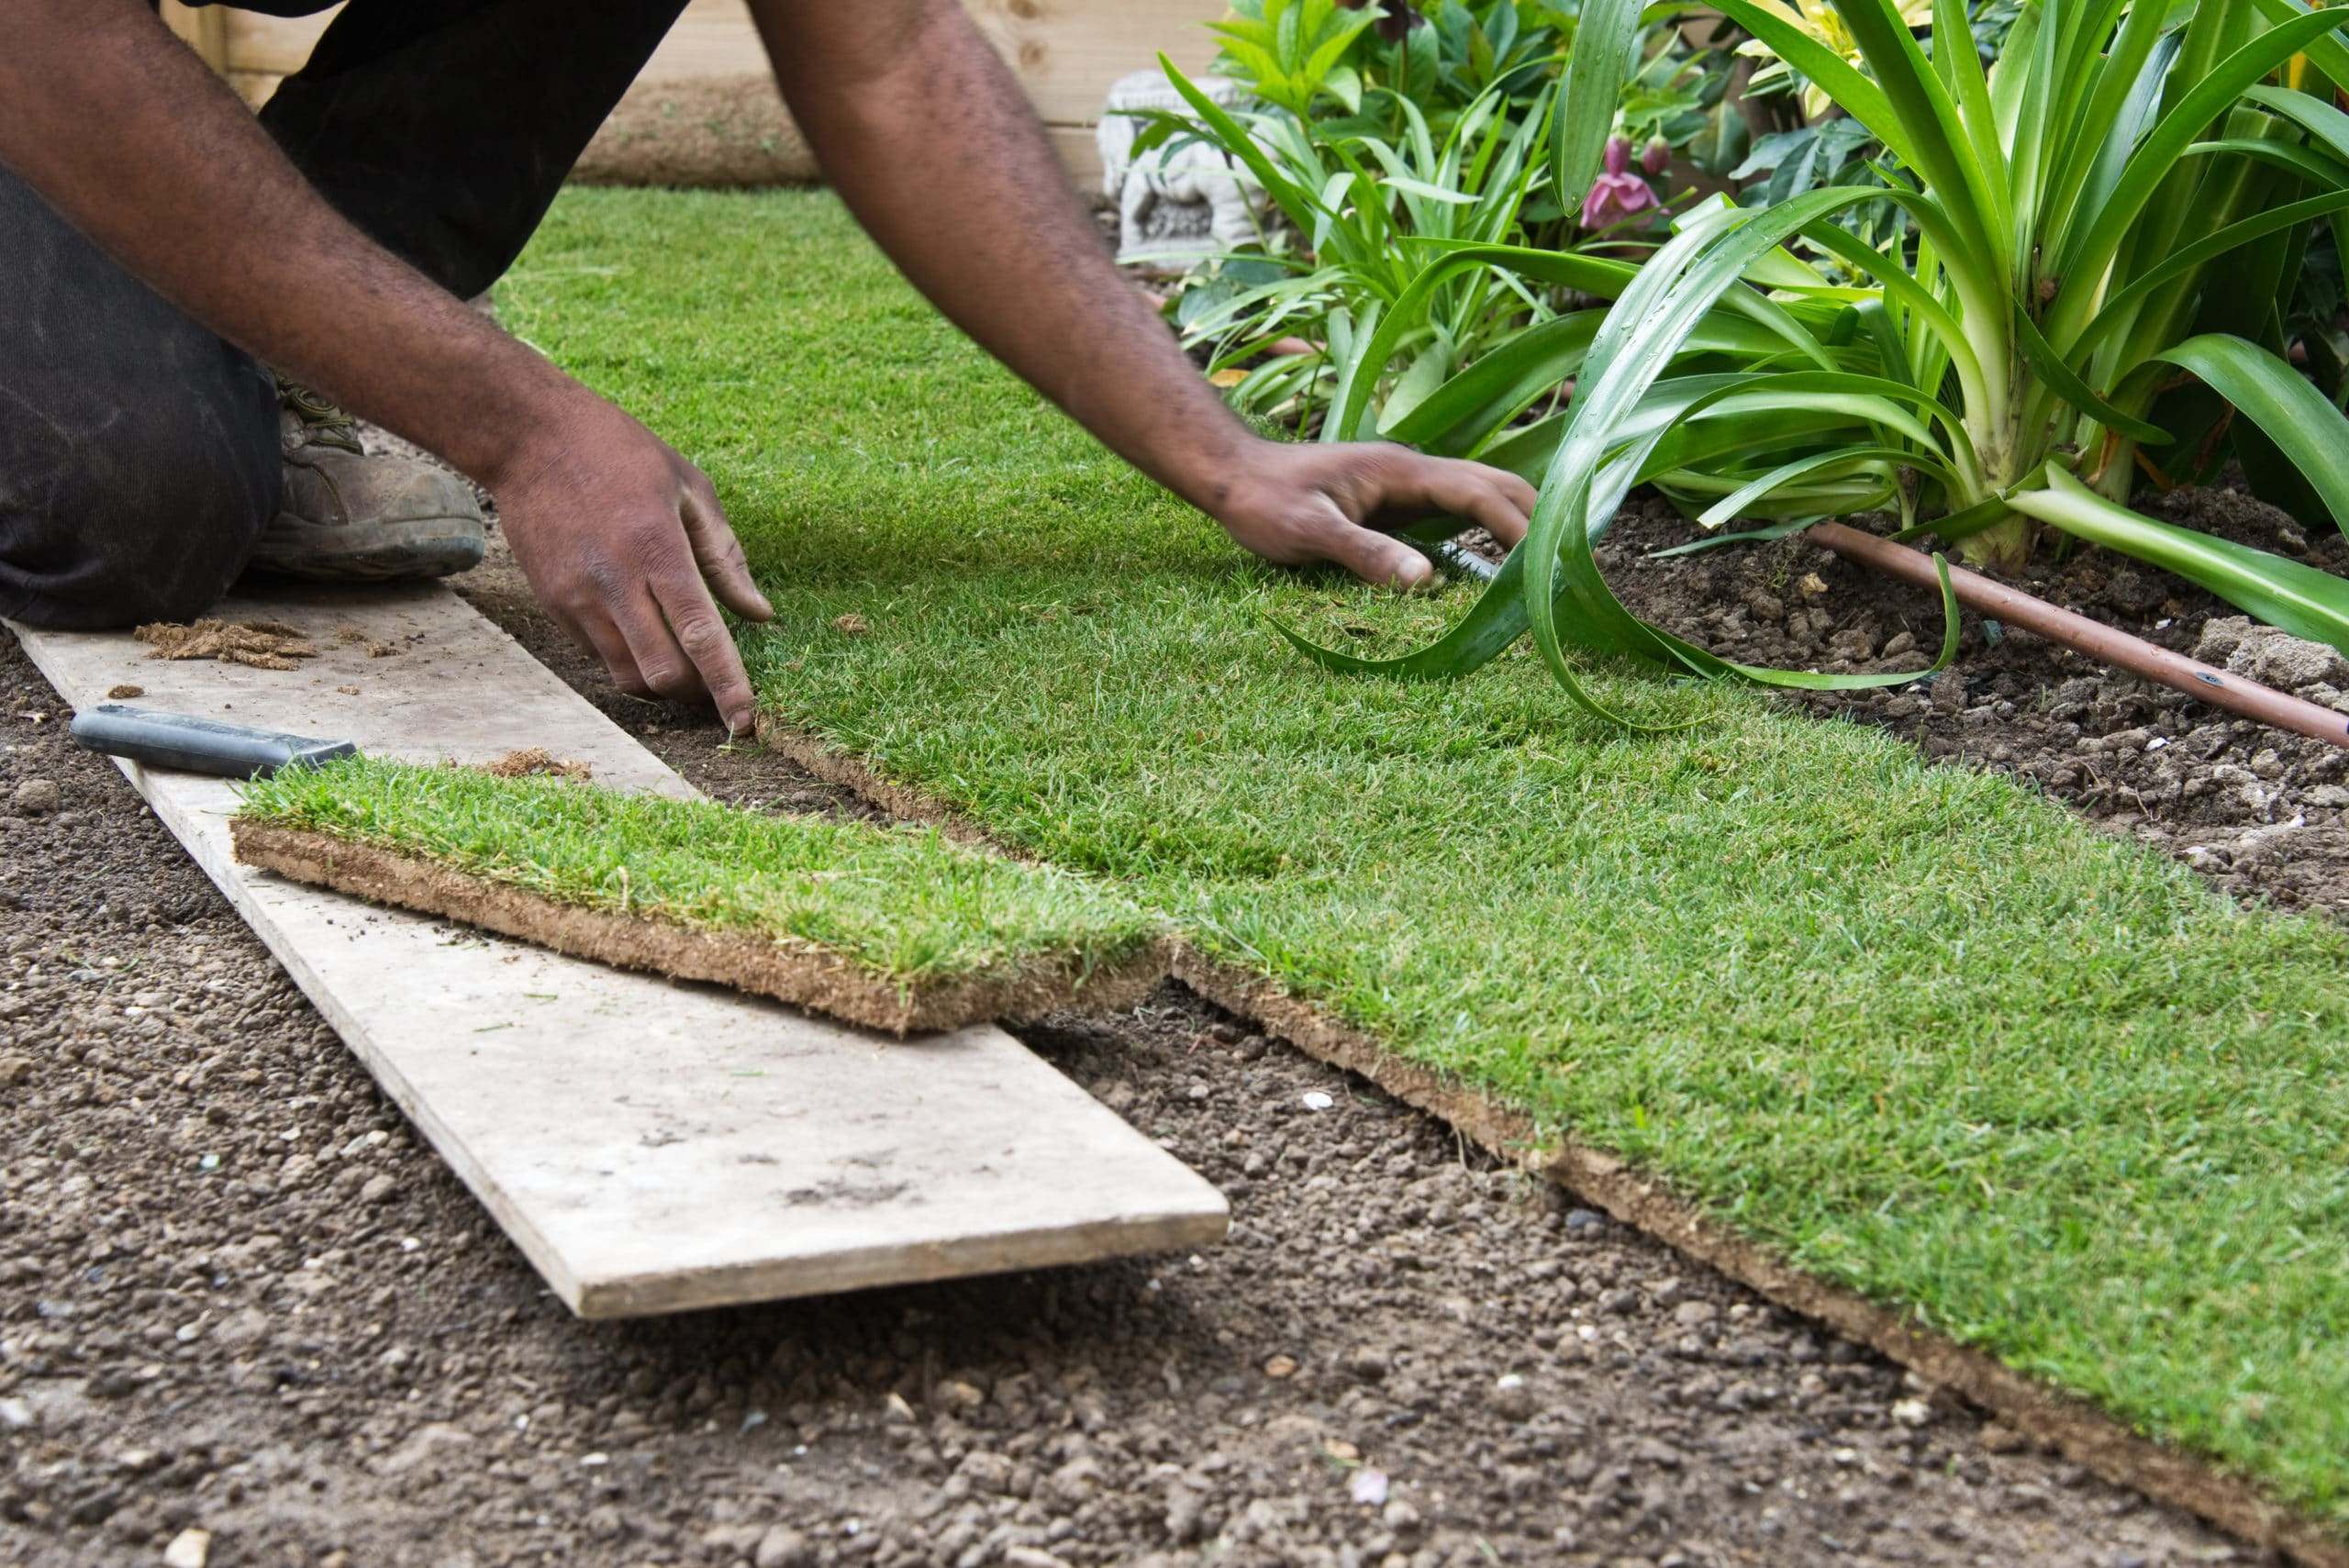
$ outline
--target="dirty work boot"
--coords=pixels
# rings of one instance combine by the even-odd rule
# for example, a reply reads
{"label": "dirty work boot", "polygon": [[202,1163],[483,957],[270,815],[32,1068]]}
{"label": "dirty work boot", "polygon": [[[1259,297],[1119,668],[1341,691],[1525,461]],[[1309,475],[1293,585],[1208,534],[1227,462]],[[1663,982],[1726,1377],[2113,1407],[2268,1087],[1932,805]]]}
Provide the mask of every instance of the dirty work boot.
{"label": "dirty work boot", "polygon": [[385,581],[441,576],[478,565],[484,553],[484,519],[473,495],[462,478],[420,459],[363,453],[352,417],[313,391],[278,379],[284,486],[280,510],[265,530],[249,565],[254,570],[305,578],[340,581]]}

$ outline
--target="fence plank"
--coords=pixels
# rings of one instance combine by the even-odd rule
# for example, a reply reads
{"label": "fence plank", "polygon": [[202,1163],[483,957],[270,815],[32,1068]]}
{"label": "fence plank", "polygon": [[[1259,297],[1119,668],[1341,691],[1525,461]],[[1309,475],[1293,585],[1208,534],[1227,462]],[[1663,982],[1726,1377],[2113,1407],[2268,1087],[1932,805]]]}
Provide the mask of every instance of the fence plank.
{"label": "fence plank", "polygon": [[[1149,66],[1163,50],[1186,71],[1206,70],[1215,51],[1215,39],[1202,25],[1223,15],[1224,0],[963,0],[977,25],[1021,79],[1041,118],[1053,125],[1087,125],[1097,117],[1110,84],[1121,74]],[[763,72],[764,53],[742,0],[692,0],[640,78],[646,83]],[[233,10],[225,18],[225,66],[233,72],[282,74],[298,69],[334,12],[302,17],[280,17]]]}

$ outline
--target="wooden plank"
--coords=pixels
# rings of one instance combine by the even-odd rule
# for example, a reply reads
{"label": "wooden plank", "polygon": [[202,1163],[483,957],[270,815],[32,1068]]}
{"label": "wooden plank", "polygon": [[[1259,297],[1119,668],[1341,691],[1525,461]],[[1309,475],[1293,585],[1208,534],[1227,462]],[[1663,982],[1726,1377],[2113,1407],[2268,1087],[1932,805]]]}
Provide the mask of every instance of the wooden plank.
{"label": "wooden plank", "polygon": [[1225,0],[964,0],[966,8],[1019,78],[1041,117],[1052,124],[1085,125],[1097,120],[1112,83],[1123,74],[1153,66],[1162,50],[1188,74],[1208,70],[1219,42],[1204,24],[1220,19],[1229,9]]}
{"label": "wooden plank", "polygon": [[194,7],[176,0],[161,0],[157,15],[174,34],[184,39],[196,55],[217,72],[228,69],[227,14],[217,6]]}
{"label": "wooden plank", "polygon": [[[394,1098],[576,1313],[590,1318],[630,1316],[1199,1246],[1222,1236],[1228,1209],[1216,1190],[998,1029],[985,1026],[901,1043],[710,987],[680,987],[358,903],[232,863],[228,840],[235,792],[224,782],[124,765],[126,773]],[[479,762],[529,744],[589,762],[607,784],[689,795],[691,787],[452,594],[438,586],[345,595],[309,587],[224,605],[223,615],[284,620],[308,630],[322,654],[289,673],[207,662],[156,662],[126,636],[16,631],[66,702],[84,707],[121,683],[143,686],[142,704],[358,742],[373,754]]]}

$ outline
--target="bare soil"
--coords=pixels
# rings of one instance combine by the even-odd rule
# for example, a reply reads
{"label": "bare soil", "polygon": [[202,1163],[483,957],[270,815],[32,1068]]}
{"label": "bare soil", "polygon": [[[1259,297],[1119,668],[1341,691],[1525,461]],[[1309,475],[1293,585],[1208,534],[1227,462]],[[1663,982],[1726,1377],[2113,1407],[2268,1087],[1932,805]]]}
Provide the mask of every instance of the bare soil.
{"label": "bare soil", "polygon": [[[211,1530],[212,1565],[940,1563],[1586,1564],[2164,1564],[2249,1560],[2246,1550],[2037,1451],[1887,1364],[1483,1155],[1446,1127],[1255,1033],[1173,983],[1117,1017],[1057,1016],[1022,1032],[1063,1070],[1218,1183],[1234,1201],[1232,1239],[1214,1251],[626,1324],[572,1320],[108,766],[66,744],[59,702],[11,642],[0,649],[0,799],[25,803],[0,823],[0,1560],[37,1567],[154,1561],[183,1529]],[[699,716],[618,696],[535,613],[499,549],[470,595],[704,790],[747,806],[866,810],[774,755],[727,751]]]}
{"label": "bare soil", "polygon": [[[2349,911],[2349,751],[2257,725],[1965,611],[1958,661],[1929,684],[1865,692],[1807,694],[1796,699],[1822,717],[1883,726],[1939,760],[2010,772],[2102,825],[2188,861],[2232,895],[2339,915]],[[1796,538],[1657,560],[1649,555],[1702,536],[1659,500],[1624,512],[1597,553],[1610,584],[1633,613],[1744,663],[1832,671],[1925,670],[1942,639],[1941,600]],[[2215,596],[2164,572],[2102,550],[2077,550],[2060,562],[2045,547],[2016,585],[2090,617],[2349,714],[2349,658],[2252,625]],[[2305,534],[2288,516],[2235,489],[2221,487],[2140,498],[2148,514],[2284,554],[2335,573],[2349,570],[2349,542],[2337,533]]]}

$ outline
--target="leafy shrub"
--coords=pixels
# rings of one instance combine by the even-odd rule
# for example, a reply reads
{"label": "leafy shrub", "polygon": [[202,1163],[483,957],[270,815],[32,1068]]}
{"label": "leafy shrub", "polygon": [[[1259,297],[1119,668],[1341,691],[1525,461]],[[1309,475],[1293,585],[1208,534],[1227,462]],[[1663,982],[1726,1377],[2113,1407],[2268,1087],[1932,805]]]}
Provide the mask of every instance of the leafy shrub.
{"label": "leafy shrub", "polygon": [[[1255,247],[1201,264],[1178,292],[1174,318],[1193,343],[1212,345],[1211,371],[1245,373],[1230,395],[1245,412],[1277,416],[1309,430],[1354,353],[1445,248],[1458,243],[1571,246],[1575,216],[1552,194],[1548,140],[1557,84],[1576,22],[1532,0],[1445,0],[1425,11],[1347,8],[1336,0],[1243,0],[1217,29],[1225,40],[1218,69],[1247,89],[1252,106],[1226,112],[1168,64],[1191,112],[1162,117],[1136,144],[1144,149],[1180,137],[1210,141],[1264,191],[1273,209]],[[1559,299],[1502,269],[1453,277],[1414,302],[1379,370],[1398,409],[1501,342],[1555,316]],[[1741,139],[1720,145],[1730,58],[1723,50],[1692,54],[1671,29],[1660,29],[1620,95],[1622,129],[1641,142],[1742,154]],[[1285,337],[1315,351],[1262,357]]]}
{"label": "leafy shrub", "polygon": [[[1637,272],[1531,247],[1457,247],[1426,268],[1388,315],[1397,323],[1462,272],[1508,270],[1615,299],[1614,307],[1559,317],[1455,375],[1394,418],[1375,415],[1375,383],[1359,374],[1340,388],[1323,434],[1335,439],[1376,429],[1440,451],[1498,460],[1542,480],[1532,531],[1468,620],[1432,650],[1378,668],[1429,673],[1473,667],[1529,627],[1552,671],[1573,689],[1567,646],[1635,655],[1674,670],[1727,670],[1625,613],[1599,578],[1590,550],[1631,485],[1652,482],[1709,525],[1748,515],[1791,519],[1882,507],[1996,565],[2016,565],[2046,527],[2169,567],[2283,628],[2349,650],[2349,584],[2296,562],[2140,517],[2121,506],[2138,476],[2183,449],[2293,470],[2334,516],[2349,516],[2349,421],[2285,360],[2278,323],[2293,299],[2307,226],[2349,211],[2349,119],[2324,96],[2269,80],[2303,51],[2323,75],[2349,82],[2349,55],[2332,32],[2349,15],[2309,12],[2296,0],[2028,0],[1994,71],[1970,48],[1925,50],[1891,0],[1835,0],[1858,62],[1758,0],[1719,0],[1719,7],[1825,91],[1898,161],[1885,185],[1818,187],[1765,208],[1702,207]],[[1637,0],[1589,0],[1556,118],[1553,180],[1561,191],[1587,185],[1641,20]],[[1874,244],[1834,220],[1868,202],[1891,202],[1906,217],[1905,234]],[[2162,425],[2190,384],[2206,388],[2232,410],[2202,429]],[[1936,0],[1933,23],[1942,38],[1971,36],[1960,0]],[[1526,419],[1568,376],[1578,378],[1565,411]],[[1836,277],[1787,250],[1799,239],[1840,263]],[[1389,345],[1385,326],[1356,358],[1375,367]]]}

